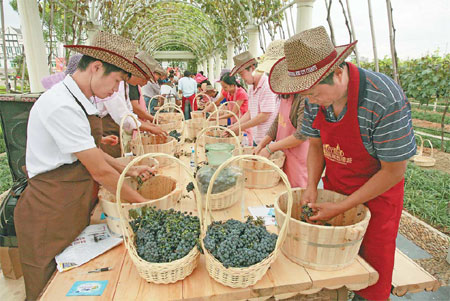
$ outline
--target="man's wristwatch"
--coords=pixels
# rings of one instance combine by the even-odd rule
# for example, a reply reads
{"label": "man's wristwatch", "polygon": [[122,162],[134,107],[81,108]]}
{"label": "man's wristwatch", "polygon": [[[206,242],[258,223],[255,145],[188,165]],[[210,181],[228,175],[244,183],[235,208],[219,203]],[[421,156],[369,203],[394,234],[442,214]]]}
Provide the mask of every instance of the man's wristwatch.
{"label": "man's wristwatch", "polygon": [[267,151],[268,151],[271,156],[272,154],[274,153],[270,150],[269,145],[268,143],[265,147]]}

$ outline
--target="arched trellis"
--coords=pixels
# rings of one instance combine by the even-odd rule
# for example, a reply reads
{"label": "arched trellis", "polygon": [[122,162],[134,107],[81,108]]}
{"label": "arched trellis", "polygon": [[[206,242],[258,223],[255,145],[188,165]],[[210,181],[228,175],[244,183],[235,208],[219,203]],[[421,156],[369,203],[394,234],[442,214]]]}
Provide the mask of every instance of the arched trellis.
{"label": "arched trellis", "polygon": [[151,45],[154,45],[154,43],[158,43],[168,41],[178,41],[188,43],[194,46],[192,46],[195,50],[195,52],[201,52],[202,49],[199,47],[199,43],[202,43],[203,49],[207,49],[209,47],[205,44],[205,42],[200,39],[193,39],[192,36],[190,38],[188,34],[173,35],[165,36],[159,35],[155,32],[154,34],[150,36],[150,35],[143,39],[142,39],[140,44],[142,48],[151,51]]}

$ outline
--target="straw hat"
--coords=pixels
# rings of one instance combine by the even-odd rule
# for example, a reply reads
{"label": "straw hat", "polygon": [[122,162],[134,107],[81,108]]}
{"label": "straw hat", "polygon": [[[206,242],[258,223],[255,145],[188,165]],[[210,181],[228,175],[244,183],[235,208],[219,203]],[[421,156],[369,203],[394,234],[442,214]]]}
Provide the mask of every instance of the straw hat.
{"label": "straw hat", "polygon": [[97,31],[93,37],[90,45],[65,45],[65,47],[82,54],[98,59],[115,66],[138,77],[146,77],[145,73],[137,66],[133,62],[133,61],[137,46],[132,41],[121,36],[102,31]]}
{"label": "straw hat", "polygon": [[249,51],[247,51],[233,57],[233,59],[235,66],[230,72],[230,76],[233,76],[241,71],[246,68],[252,65],[257,63],[257,61]]}
{"label": "straw hat", "polygon": [[227,73],[230,73],[230,69],[226,68],[225,68],[221,70],[220,75],[218,80],[216,80],[216,82],[220,82],[222,77]]}
{"label": "straw hat", "polygon": [[286,41],[284,40],[273,40],[269,45],[266,51],[258,60],[258,64],[257,71],[269,73],[272,67],[277,61],[283,57],[284,57],[284,45]]}
{"label": "straw hat", "polygon": [[285,56],[276,62],[270,71],[269,80],[270,87],[273,92],[279,94],[292,94],[304,91],[311,88],[332,72],[350,55],[354,48],[357,41],[350,44],[334,47],[324,27],[320,26],[312,29],[307,30],[293,36],[285,42],[284,47]]}
{"label": "straw hat", "polygon": [[134,63],[142,69],[146,74],[146,79],[150,80],[153,84],[156,80],[155,77],[150,67],[150,66],[153,62],[153,58],[146,52],[144,51],[140,51],[134,58]]}

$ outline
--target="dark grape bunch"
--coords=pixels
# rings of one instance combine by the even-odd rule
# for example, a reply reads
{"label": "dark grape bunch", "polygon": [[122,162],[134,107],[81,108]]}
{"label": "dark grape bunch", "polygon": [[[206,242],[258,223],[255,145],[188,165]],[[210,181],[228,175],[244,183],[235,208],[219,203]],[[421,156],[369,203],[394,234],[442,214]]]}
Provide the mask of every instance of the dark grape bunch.
{"label": "dark grape bunch", "polygon": [[311,208],[306,204],[307,205],[302,205],[301,210],[302,208],[301,217],[301,221],[307,222],[306,221],[309,219],[306,219],[314,215],[313,209]]}
{"label": "dark grape bunch", "polygon": [[[225,167],[219,174],[214,183],[212,191],[213,194],[219,193],[225,191],[234,186],[235,186],[238,178],[241,173],[234,167]],[[199,186],[201,193],[206,194],[210,181],[214,173],[217,169],[217,167],[203,166],[197,173],[197,178]]]}
{"label": "dark grape bunch", "polygon": [[174,138],[179,142],[180,141],[181,133],[179,133],[175,130],[171,130],[173,131],[169,132],[169,136],[170,136]]}
{"label": "dark grape bunch", "polygon": [[194,190],[194,186],[193,182],[189,182],[186,187],[186,189],[188,193]]}
{"label": "dark grape bunch", "polygon": [[206,249],[227,268],[230,267],[248,267],[260,262],[267,257],[274,251],[277,239],[277,235],[273,233],[269,233],[261,222],[250,217],[244,222],[232,219],[225,222],[220,221],[214,222],[208,226],[206,235],[203,241]]}
{"label": "dark grape bunch", "polygon": [[142,208],[129,210],[130,220],[130,225],[135,235],[135,241],[138,255],[146,261],[156,263],[162,263],[174,261],[187,255],[199,242],[200,228],[199,218],[191,213],[176,211],[173,209],[166,210],[156,209],[156,207],[144,207]]}

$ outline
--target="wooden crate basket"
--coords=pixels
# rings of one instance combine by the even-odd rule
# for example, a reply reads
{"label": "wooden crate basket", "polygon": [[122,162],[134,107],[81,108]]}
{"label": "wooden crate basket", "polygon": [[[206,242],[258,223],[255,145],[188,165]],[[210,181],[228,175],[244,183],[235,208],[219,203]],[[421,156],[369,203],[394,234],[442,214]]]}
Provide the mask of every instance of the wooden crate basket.
{"label": "wooden crate basket", "polygon": [[[139,256],[136,249],[134,234],[129,224],[128,208],[123,208],[120,197],[122,187],[125,180],[125,176],[129,169],[140,160],[147,158],[151,158],[164,157],[164,159],[172,160],[181,166],[188,174],[194,184],[194,192],[196,200],[200,200],[201,196],[197,185],[194,179],[190,168],[178,159],[172,156],[165,154],[146,154],[135,159],[126,166],[119,179],[116,194],[116,205],[119,215],[119,220],[122,231],[124,235],[124,243],[128,253],[140,276],[148,282],[163,284],[173,283],[183,279],[191,274],[198,264],[200,253],[196,245],[184,258],[166,263],[154,263],[146,261]],[[197,211],[200,221],[202,221],[202,215],[201,202],[197,202]],[[146,205],[141,203],[135,207],[141,207]]]}
{"label": "wooden crate basket", "polygon": [[204,128],[215,125],[217,123],[214,121],[206,121],[206,119],[200,118],[192,118],[194,119],[187,120],[185,123],[185,138],[188,139],[193,140],[197,138],[199,134]]}
{"label": "wooden crate basket", "polygon": [[[278,184],[280,179],[280,175],[272,168],[268,165],[257,160],[243,160],[242,165],[244,171],[245,183],[245,188],[252,188],[261,189],[274,187]],[[271,155],[268,159],[281,169],[282,169],[285,159],[285,155],[283,151],[278,151]],[[243,154],[251,154],[256,147],[243,147]]]}
{"label": "wooden crate basket", "polygon": [[[134,155],[138,155],[152,153],[162,153],[170,155],[174,155],[176,151],[177,142],[175,138],[169,136],[165,137],[146,133],[142,135],[140,142],[138,137],[133,138],[130,144],[131,149]],[[158,162],[160,167],[164,167],[174,162],[164,157],[157,157]]]}
{"label": "wooden crate basket", "polygon": [[[283,253],[291,260],[303,266],[313,269],[330,271],[344,268],[352,264],[357,255],[369,222],[371,216],[368,208],[364,205],[360,205],[347,211],[328,221],[332,226],[319,225],[302,222],[300,218],[302,210],[300,200],[304,189],[294,188],[293,194],[292,217],[288,219],[290,220],[289,232],[282,248]],[[284,193],[279,196],[275,205],[275,214],[278,227],[286,221],[286,212],[289,208],[288,200],[288,195]],[[317,203],[328,202],[332,202],[336,203],[340,202],[346,198],[346,196],[327,190],[318,189]]]}
{"label": "wooden crate basket", "polygon": [[[287,235],[289,223],[287,219],[283,222],[278,234],[276,245],[274,251],[266,258],[262,261],[249,267],[241,268],[230,267],[226,268],[205,248],[203,240],[206,235],[208,225],[212,223],[213,219],[210,204],[213,185],[209,185],[206,197],[205,212],[202,227],[201,241],[206,261],[206,267],[210,276],[219,283],[234,288],[244,288],[253,285],[264,276],[270,266],[276,259]],[[277,167],[274,163],[264,157],[251,155],[240,155],[228,159],[218,168],[211,179],[211,183],[214,183],[220,172],[229,165],[240,160],[248,159],[246,160],[255,159],[261,161],[273,167],[280,175],[287,188],[287,196],[288,202],[287,216],[291,216],[292,200],[292,190],[287,177],[281,169]]]}

